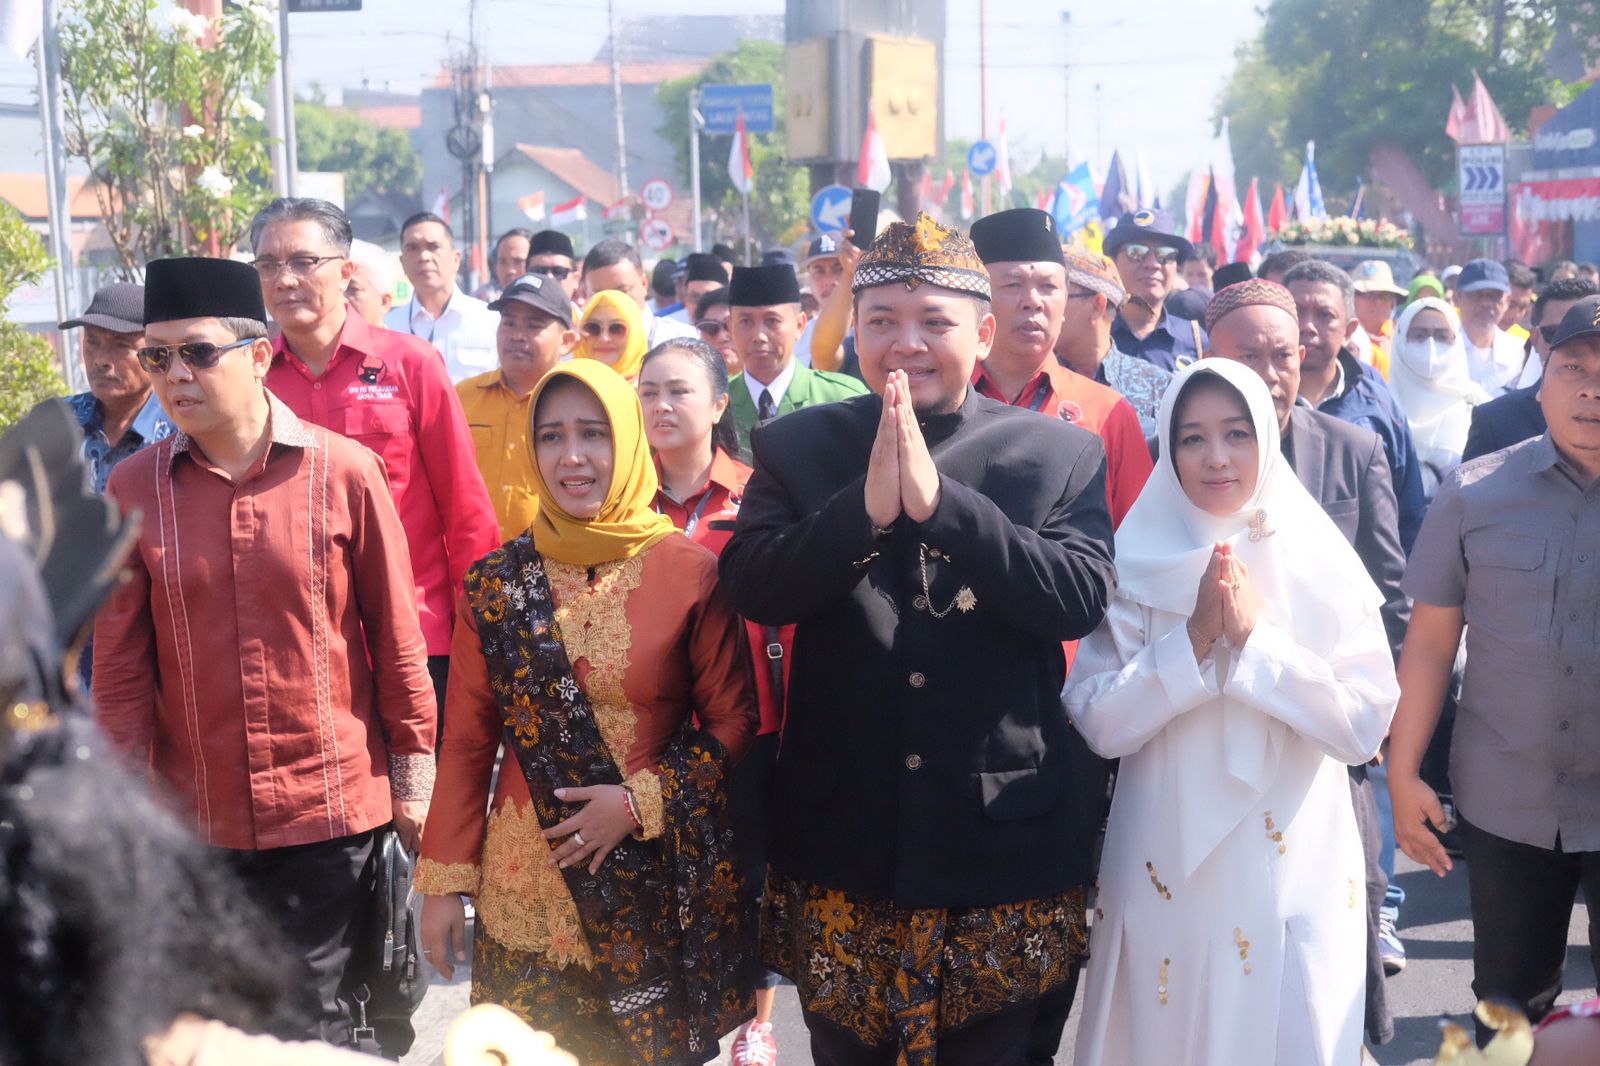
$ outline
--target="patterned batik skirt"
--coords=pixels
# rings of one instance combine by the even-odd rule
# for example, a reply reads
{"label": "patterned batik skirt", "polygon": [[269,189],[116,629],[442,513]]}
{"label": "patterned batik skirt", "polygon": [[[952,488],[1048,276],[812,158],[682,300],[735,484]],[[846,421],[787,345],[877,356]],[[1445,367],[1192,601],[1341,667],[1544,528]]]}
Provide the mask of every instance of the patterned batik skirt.
{"label": "patterned batik skirt", "polygon": [[762,952],[765,964],[796,982],[804,1008],[855,1034],[868,1048],[898,1043],[898,1061],[913,1066],[935,1066],[939,1032],[949,1032],[1012,1007],[1038,999],[1067,982],[1086,953],[1084,894],[1082,888],[1048,898],[969,909],[911,909],[803,882],[774,869],[769,871],[762,927]]}

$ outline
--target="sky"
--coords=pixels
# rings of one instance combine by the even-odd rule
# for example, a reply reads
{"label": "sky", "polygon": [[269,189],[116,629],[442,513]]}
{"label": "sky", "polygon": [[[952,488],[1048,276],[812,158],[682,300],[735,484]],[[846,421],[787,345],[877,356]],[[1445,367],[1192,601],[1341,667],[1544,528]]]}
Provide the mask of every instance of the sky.
{"label": "sky", "polygon": [[[1118,15],[1117,6],[1077,0],[990,0],[987,4],[987,89],[991,135],[1005,118],[1014,169],[1027,169],[1042,151],[1088,158],[1101,168],[1115,148],[1128,155],[1140,149],[1158,188],[1168,191],[1201,155],[1211,136],[1213,104],[1234,64],[1234,49],[1259,28],[1258,0],[1147,0]],[[366,0],[363,12],[291,15],[291,71],[299,92],[318,86],[335,102],[345,86],[415,91],[431,81],[441,62],[468,37],[470,0]],[[582,62],[591,59],[606,39],[605,0],[477,0],[483,38],[494,63]],[[971,138],[980,133],[979,0],[947,0],[945,136]],[[783,13],[784,0],[615,0],[619,22],[633,15]],[[0,52],[0,102],[32,102],[32,68]]]}

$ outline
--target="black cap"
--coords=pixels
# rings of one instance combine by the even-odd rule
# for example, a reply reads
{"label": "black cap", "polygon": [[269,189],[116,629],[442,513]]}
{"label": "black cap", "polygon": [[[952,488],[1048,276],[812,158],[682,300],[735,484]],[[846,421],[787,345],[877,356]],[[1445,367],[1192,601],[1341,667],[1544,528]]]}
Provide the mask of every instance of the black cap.
{"label": "black cap", "polygon": [[571,302],[561,285],[552,278],[536,274],[528,274],[516,279],[505,289],[500,297],[487,305],[490,311],[502,311],[507,302],[515,300],[551,315],[570,329],[573,323]]}
{"label": "black cap", "polygon": [[807,264],[816,259],[836,257],[839,251],[839,238],[833,233],[824,233],[809,241],[805,260]]}
{"label": "black cap", "polygon": [[58,328],[63,330],[92,325],[119,333],[138,333],[144,330],[144,287],[138,283],[118,282],[104,286],[95,293],[86,311],[77,318],[60,323]]}
{"label": "black cap", "polygon": [[1600,294],[1584,298],[1569,308],[1562,318],[1551,346],[1553,350],[1574,339],[1587,336],[1600,335]]}
{"label": "black cap", "polygon": [[1235,262],[1219,266],[1213,273],[1212,282],[1212,288],[1213,294],[1230,285],[1250,279],[1253,275],[1248,263],[1244,262]]}
{"label": "black cap", "polygon": [[547,229],[535,233],[530,240],[529,256],[548,254],[562,255],[570,259],[575,259],[575,250],[570,237],[558,230]]}
{"label": "black cap", "polygon": [[985,264],[1007,262],[1049,262],[1065,265],[1059,234],[1054,218],[1047,212],[1036,208],[1016,208],[995,213],[977,220],[970,226],[970,237],[979,256]]}
{"label": "black cap", "polygon": [[1509,274],[1503,264],[1496,260],[1486,258],[1472,259],[1464,264],[1456,278],[1456,288],[1459,293],[1466,293],[1484,290],[1506,292],[1510,291]]}
{"label": "black cap", "polygon": [[674,285],[678,272],[678,263],[674,260],[665,258],[657,262],[653,269],[651,279],[651,287],[659,292],[670,292]]}
{"label": "black cap", "polygon": [[761,265],[782,265],[794,269],[798,266],[795,256],[790,248],[781,247],[765,250],[762,254]]}
{"label": "black cap", "polygon": [[155,259],[147,265],[143,321],[148,325],[162,322],[197,318],[245,318],[265,323],[267,318],[259,275],[252,265],[227,259],[202,257]]}
{"label": "black cap", "polygon": [[715,281],[721,284],[727,284],[728,276],[722,262],[717,256],[707,253],[694,252],[687,255],[683,262],[686,282],[705,281]]}
{"label": "black cap", "polygon": [[729,264],[736,263],[737,257],[733,248],[725,243],[719,242],[712,245],[711,253],[723,262]]}
{"label": "black cap", "polygon": [[794,269],[784,265],[763,265],[751,267],[735,267],[729,287],[729,303],[733,306],[760,307],[801,302],[801,295]]}
{"label": "black cap", "polygon": [[1103,254],[1114,258],[1116,251],[1126,244],[1135,242],[1174,246],[1178,249],[1180,262],[1193,255],[1193,244],[1176,233],[1176,227],[1170,215],[1163,211],[1141,209],[1123,215],[1103,240]]}
{"label": "black cap", "polygon": [[1206,309],[1213,297],[1212,291],[1207,289],[1192,287],[1169,293],[1166,298],[1164,308],[1181,318],[1203,322]]}

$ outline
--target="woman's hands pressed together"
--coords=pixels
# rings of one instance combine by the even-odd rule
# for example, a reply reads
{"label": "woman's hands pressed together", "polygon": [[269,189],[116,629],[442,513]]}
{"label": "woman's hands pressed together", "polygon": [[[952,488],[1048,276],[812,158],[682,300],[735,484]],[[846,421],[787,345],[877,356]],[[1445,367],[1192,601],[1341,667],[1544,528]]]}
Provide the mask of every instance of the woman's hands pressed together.
{"label": "woman's hands pressed together", "polygon": [[1233,648],[1243,647],[1253,631],[1260,609],[1259,593],[1250,578],[1247,566],[1234,555],[1231,545],[1219,542],[1215,545],[1211,558],[1199,584],[1195,608],[1187,623],[1187,632],[1197,660],[1202,662],[1216,642],[1224,637]]}

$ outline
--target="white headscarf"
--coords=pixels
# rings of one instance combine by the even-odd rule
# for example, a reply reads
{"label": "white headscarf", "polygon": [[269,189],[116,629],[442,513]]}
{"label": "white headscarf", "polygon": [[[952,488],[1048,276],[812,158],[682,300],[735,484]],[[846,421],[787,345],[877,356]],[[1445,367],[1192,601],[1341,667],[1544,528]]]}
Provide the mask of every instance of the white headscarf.
{"label": "white headscarf", "polygon": [[[1462,327],[1456,310],[1443,300],[1427,297],[1411,302],[1400,315],[1394,337],[1390,373],[1390,387],[1407,418],[1420,459],[1440,477],[1460,461],[1471,422],[1471,408],[1490,399],[1485,390],[1470,377]],[[1432,339],[1420,345],[1409,342],[1406,335],[1415,317],[1423,310],[1434,310],[1445,317],[1456,337],[1450,346],[1442,346]]]}
{"label": "white headscarf", "polygon": [[[1154,609],[1151,643],[1186,622],[1196,603],[1199,584],[1217,542],[1226,542],[1246,568],[1262,602],[1259,620],[1290,634],[1301,645],[1325,656],[1380,608],[1382,598],[1353,548],[1299,481],[1281,453],[1279,426],[1270,393],[1256,372],[1233,360],[1207,357],[1178,372],[1163,397],[1160,413],[1160,457],[1153,474],[1116,533],[1117,595]],[[1273,781],[1287,726],[1252,709],[1224,699],[1219,729],[1212,716],[1183,715],[1169,727],[1184,730],[1187,756],[1178,767],[1180,794],[1207,798],[1176,811],[1184,866],[1191,873],[1252,808]],[[1259,446],[1256,488],[1245,506],[1233,515],[1213,516],[1195,505],[1183,488],[1174,465],[1173,412],[1185,388],[1202,374],[1219,377],[1243,396]],[[1218,676],[1226,676],[1230,652],[1218,645]]]}

